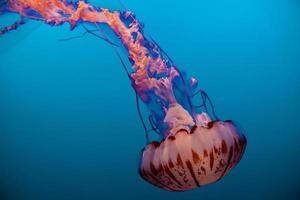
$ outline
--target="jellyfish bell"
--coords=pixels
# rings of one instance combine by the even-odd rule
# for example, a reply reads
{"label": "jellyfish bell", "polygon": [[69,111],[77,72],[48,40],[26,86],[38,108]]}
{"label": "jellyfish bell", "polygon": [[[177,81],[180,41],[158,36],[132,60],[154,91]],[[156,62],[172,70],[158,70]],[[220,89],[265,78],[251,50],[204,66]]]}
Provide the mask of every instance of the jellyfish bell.
{"label": "jellyfish bell", "polygon": [[240,160],[243,154],[246,144],[246,139],[233,123],[229,121],[216,121],[210,122],[210,126],[206,127],[196,125],[190,129],[181,129],[174,135],[169,136],[160,142],[153,142],[147,145],[143,151],[139,168],[140,175],[147,181],[156,186],[166,190],[175,191],[185,191],[209,184],[217,181],[224,177]]}
{"label": "jellyfish bell", "polygon": [[244,152],[247,143],[245,137],[232,121],[211,121],[206,113],[201,113],[198,117],[195,125],[190,128],[183,124],[176,131],[172,130],[159,142],[153,142],[149,144],[142,150],[141,159],[139,167],[139,172],[142,178],[154,185],[163,189],[171,191],[184,191],[189,190],[215,182],[224,177],[240,160]]}

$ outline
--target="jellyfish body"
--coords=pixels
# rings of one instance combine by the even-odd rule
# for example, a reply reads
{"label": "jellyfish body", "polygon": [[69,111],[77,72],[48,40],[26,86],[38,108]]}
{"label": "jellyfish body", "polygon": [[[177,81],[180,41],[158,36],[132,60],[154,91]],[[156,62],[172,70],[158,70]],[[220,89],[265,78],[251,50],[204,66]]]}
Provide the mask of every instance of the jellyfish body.
{"label": "jellyfish body", "polygon": [[[216,116],[211,102],[205,92],[195,92],[198,84],[196,78],[190,78],[179,70],[162,48],[151,38],[145,36],[143,27],[132,13],[128,11],[112,11],[102,8],[97,8],[83,1],[73,2],[54,0],[44,1],[40,0],[9,0],[3,1],[7,6],[6,11],[17,13],[23,18],[42,21],[53,26],[69,23],[72,30],[81,24],[86,23],[93,25],[105,41],[109,41],[100,29],[99,24],[107,24],[121,41],[127,51],[129,60],[132,65],[130,72],[118,54],[138,98],[149,108],[150,114],[149,120],[153,130],[159,134],[161,141],[150,142],[147,136],[147,145],[142,151],[141,161],[139,167],[140,174],[145,180],[158,187],[172,191],[185,191],[217,181],[223,177],[238,163],[242,156],[246,145],[246,138],[231,121],[220,121]],[[19,24],[2,28],[0,35],[5,34],[17,28]],[[194,104],[193,98],[196,94],[200,94],[203,102],[199,105]],[[149,133],[142,118],[142,120],[147,135]],[[94,33],[93,35],[100,37]]]}
{"label": "jellyfish body", "polygon": [[217,181],[223,177],[238,163],[242,156],[246,145],[246,139],[234,125],[231,121],[216,121],[210,123],[209,127],[194,126],[192,129],[179,129],[175,135],[169,136],[160,142],[152,142],[143,150],[139,172],[141,176],[152,184],[163,189],[173,191],[185,191]]}

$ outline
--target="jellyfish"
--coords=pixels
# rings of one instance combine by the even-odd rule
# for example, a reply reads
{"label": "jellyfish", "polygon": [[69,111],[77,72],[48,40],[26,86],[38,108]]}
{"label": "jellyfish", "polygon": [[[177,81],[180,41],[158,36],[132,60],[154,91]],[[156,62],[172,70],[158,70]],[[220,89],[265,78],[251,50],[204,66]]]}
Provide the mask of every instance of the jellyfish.
{"label": "jellyfish", "polygon": [[[216,114],[211,100],[205,91],[198,89],[198,82],[196,78],[190,77],[178,68],[168,55],[144,30],[143,26],[132,12],[126,10],[122,11],[107,9],[93,6],[84,1],[72,2],[65,0],[49,0],[45,1],[39,0],[1,0],[6,9],[0,13],[12,12],[19,14],[21,19],[42,21],[54,27],[69,22],[71,31],[80,26],[90,25],[94,27],[93,31],[85,27],[86,32],[102,39],[109,43],[117,54],[136,93],[137,107],[138,113],[145,131],[146,145],[142,150],[139,165],[139,173],[142,178],[153,185],[168,191],[186,191],[215,182],[221,179],[233,169],[242,158],[246,145],[246,138],[236,124],[230,120],[222,121]],[[131,66],[127,67],[114,44],[101,28],[101,24],[108,25],[121,42],[127,52]],[[151,128],[146,127],[146,122],[141,113],[140,106],[140,100],[144,103],[149,111],[148,123]],[[0,29],[0,35],[8,34],[24,23],[17,22],[10,26]],[[158,139],[152,141],[148,135],[153,132],[158,135]]]}

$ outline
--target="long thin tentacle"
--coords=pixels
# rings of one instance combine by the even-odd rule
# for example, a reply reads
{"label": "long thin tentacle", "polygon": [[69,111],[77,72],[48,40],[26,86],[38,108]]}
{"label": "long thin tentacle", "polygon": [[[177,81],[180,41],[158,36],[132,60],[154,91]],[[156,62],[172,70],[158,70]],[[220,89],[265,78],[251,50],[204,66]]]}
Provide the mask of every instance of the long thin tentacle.
{"label": "long thin tentacle", "polygon": [[148,118],[151,128],[148,132],[153,131],[158,134],[159,134],[159,131],[157,130],[159,130],[157,125],[155,121],[154,120],[153,115],[149,115],[149,118]]}
{"label": "long thin tentacle", "polygon": [[85,34],[90,34],[98,38],[107,42],[112,45],[117,46],[115,47],[119,47],[119,46],[111,41],[106,39],[101,36],[98,35],[94,32],[98,32],[98,29],[92,30],[91,30],[87,28],[83,25],[82,26],[85,30],[85,32],[84,32],[80,35],[66,38],[57,40],[61,42],[68,41],[75,39],[83,38],[83,37],[87,35]]}
{"label": "long thin tentacle", "polygon": [[199,90],[190,97],[192,98],[200,94],[201,96],[202,102],[203,103],[199,105],[195,105],[196,108],[204,108],[205,111],[208,112],[207,103],[208,100],[209,106],[210,106],[213,117],[217,120],[219,120],[219,119],[216,114],[215,111],[214,106],[210,98],[205,91],[201,90]]}
{"label": "long thin tentacle", "polygon": [[136,98],[136,105],[138,113],[140,119],[145,132],[146,142],[146,144],[149,144],[150,140],[149,141],[149,136],[147,128],[143,118],[142,115],[140,108],[138,93],[136,92],[135,91],[136,96],[135,94]]}

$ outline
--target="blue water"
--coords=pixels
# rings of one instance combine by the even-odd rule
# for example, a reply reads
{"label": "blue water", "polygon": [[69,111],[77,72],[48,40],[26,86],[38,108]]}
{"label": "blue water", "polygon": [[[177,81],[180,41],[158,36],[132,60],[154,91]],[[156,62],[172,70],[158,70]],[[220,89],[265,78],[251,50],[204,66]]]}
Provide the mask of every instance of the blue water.
{"label": "blue water", "polygon": [[[222,119],[235,119],[247,135],[248,145],[242,161],[230,174],[217,183],[185,193],[172,193],[160,190],[142,180],[137,173],[138,154],[145,143],[143,129],[139,121],[135,105],[134,92],[112,49],[104,42],[91,36],[60,43],[56,40],[80,34],[82,30],[70,32],[67,26],[54,27],[32,24],[32,28],[21,28],[17,31],[1,38],[0,43],[7,45],[0,55],[0,196],[1,200],[114,199],[201,199],[205,200],[222,199],[300,199],[299,185],[300,171],[300,125],[299,121],[300,105],[300,2],[296,0],[214,0],[210,1],[194,0],[183,1],[159,0],[144,1],[124,0],[126,7],[135,12],[140,20],[144,22],[147,31],[165,49],[181,69],[198,78],[200,87],[207,91],[214,102],[217,113]],[[105,0],[97,1],[89,1],[95,5],[113,8],[119,8],[117,1]],[[9,20],[0,17],[0,25]]]}

